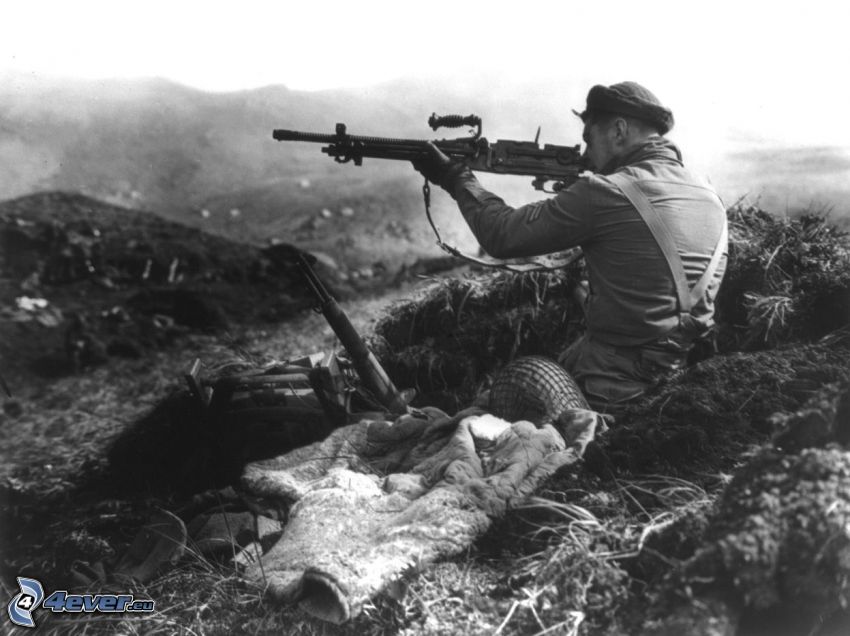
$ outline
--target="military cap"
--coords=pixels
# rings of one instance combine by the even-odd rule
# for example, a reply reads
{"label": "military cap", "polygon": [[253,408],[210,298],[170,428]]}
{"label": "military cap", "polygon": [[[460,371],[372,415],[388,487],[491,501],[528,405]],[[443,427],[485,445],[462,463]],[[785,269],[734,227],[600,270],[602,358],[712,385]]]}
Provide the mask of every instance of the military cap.
{"label": "military cap", "polygon": [[574,111],[585,123],[590,115],[599,112],[630,116],[645,121],[655,127],[662,135],[671,130],[674,124],[674,119],[672,111],[661,104],[657,97],[651,91],[635,82],[627,81],[608,86],[596,85],[588,91],[586,109],[581,113]]}

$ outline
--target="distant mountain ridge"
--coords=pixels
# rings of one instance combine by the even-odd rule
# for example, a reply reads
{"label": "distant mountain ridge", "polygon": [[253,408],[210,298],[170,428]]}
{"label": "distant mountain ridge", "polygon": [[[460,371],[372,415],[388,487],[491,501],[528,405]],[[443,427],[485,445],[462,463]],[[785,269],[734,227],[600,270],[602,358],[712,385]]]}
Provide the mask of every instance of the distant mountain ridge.
{"label": "distant mountain ridge", "polygon": [[[337,165],[319,152],[319,145],[274,142],[270,134],[275,127],[332,133],[335,122],[344,121],[352,134],[429,138],[454,136],[464,131],[431,131],[425,123],[431,112],[481,115],[487,138],[531,139],[542,124],[541,142],[568,144],[580,141],[580,123],[569,110],[582,105],[587,85],[566,79],[507,86],[492,75],[451,78],[428,77],[399,80],[365,88],[304,92],[277,85],[231,93],[208,93],[161,79],[84,81],[40,78],[6,73],[0,79],[0,198],[7,199],[43,190],[78,191],[110,202],[156,211],[165,216],[193,224],[205,223],[222,232],[237,231],[247,240],[267,238],[269,218],[274,217],[279,230],[286,230],[293,220],[331,206],[343,207],[347,197],[373,197],[390,187],[412,208],[393,210],[403,218],[421,213],[418,199],[419,177],[406,165],[383,161],[368,162],[363,168]],[[723,138],[714,140],[711,150],[684,142],[686,160],[700,151],[709,156],[710,175],[727,200],[745,192],[762,196],[762,207],[800,207],[817,200],[845,212],[850,183],[846,149],[777,149],[753,142],[742,148]],[[232,210],[247,211],[235,228],[226,215]],[[535,195],[525,186],[506,191],[531,199]],[[201,222],[203,209],[216,218]],[[793,166],[782,163],[793,156]]]}
{"label": "distant mountain ridge", "polygon": [[[498,119],[500,137],[531,138],[540,122],[534,108],[524,105],[523,94],[495,90],[493,78],[480,77],[461,86],[424,79],[391,82],[370,88],[306,92],[273,86],[232,93],[208,93],[161,79],[76,81],[8,75],[0,77],[0,189],[0,198],[6,199],[46,190],[75,191],[116,204],[153,211],[173,219],[246,241],[301,240],[313,249],[330,250],[337,239],[335,229],[346,232],[348,242],[362,242],[361,262],[368,260],[369,240],[379,240],[390,223],[389,234],[414,232],[408,245],[390,242],[374,250],[381,254],[410,252],[411,257],[434,251],[422,215],[421,178],[404,163],[368,160],[363,167],[339,166],[320,152],[320,145],[275,142],[270,135],[275,127],[330,133],[339,120],[354,134],[423,138],[462,136],[466,131],[431,131],[426,122],[432,111],[482,114],[486,133]],[[338,214],[346,206],[356,213],[342,228],[326,227],[296,236],[297,230],[320,214]],[[457,217],[442,225],[463,224]],[[435,208],[446,206],[436,195]],[[533,196],[525,181],[520,189]]]}
{"label": "distant mountain ridge", "polygon": [[[2,199],[42,190],[77,190],[96,197],[173,214],[204,206],[208,200],[237,192],[341,174],[343,170],[319,153],[319,146],[274,143],[270,135],[275,127],[331,133],[336,122],[345,122],[352,134],[424,138],[461,136],[465,131],[431,131],[426,122],[432,112],[482,115],[485,133],[490,138],[533,138],[538,125],[543,125],[542,141],[565,144],[565,139],[579,141],[580,125],[566,107],[581,102],[583,88],[562,83],[542,91],[540,86],[510,87],[501,85],[496,77],[481,76],[451,81],[438,77],[400,80],[365,88],[305,92],[274,86],[230,93],[208,93],[158,78],[138,80],[91,80],[35,79],[26,75],[0,75],[0,157],[6,169],[0,172]],[[412,174],[408,167],[379,161],[380,168],[359,176],[380,181],[383,175]]]}
{"label": "distant mountain ridge", "polygon": [[[329,95],[292,92],[280,86],[228,94],[206,93],[161,80],[33,84],[15,91],[15,83],[4,82],[0,95],[0,156],[6,169],[0,176],[0,187],[7,198],[45,189],[77,190],[94,196],[160,210],[169,215],[202,205],[209,198],[286,178],[301,179],[329,166],[314,148],[295,146],[285,149],[270,138],[273,127],[309,128],[317,125],[315,113],[330,111]],[[366,106],[346,98],[345,111],[364,110]]]}

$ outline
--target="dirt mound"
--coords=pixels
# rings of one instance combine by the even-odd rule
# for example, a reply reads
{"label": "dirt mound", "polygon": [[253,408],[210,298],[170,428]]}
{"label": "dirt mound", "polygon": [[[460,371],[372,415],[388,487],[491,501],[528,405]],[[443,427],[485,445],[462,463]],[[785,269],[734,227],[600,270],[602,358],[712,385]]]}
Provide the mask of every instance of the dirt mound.
{"label": "dirt mound", "polygon": [[258,259],[258,250],[169,221],[148,212],[113,206],[79,194],[62,192],[46,192],[4,202],[0,206],[0,239],[3,245],[2,271],[18,279],[36,274],[46,283],[68,283],[96,276],[109,277],[116,283],[137,282],[163,283],[198,277],[208,280],[229,279],[244,279]]}
{"label": "dirt mound", "polygon": [[793,219],[777,217],[762,210],[742,203],[728,210],[730,226],[730,248],[727,272],[717,300],[718,319],[721,325],[721,348],[728,350],[765,348],[792,341],[808,341],[819,338],[850,323],[850,245],[847,232],[831,225],[825,216],[809,214]]}
{"label": "dirt mound", "polygon": [[[0,354],[7,377],[20,373],[54,376],[105,362],[110,356],[138,357],[145,351],[169,345],[185,333],[222,331],[233,325],[287,320],[313,304],[293,263],[297,248],[289,248],[290,260],[279,258],[283,246],[277,246],[277,257],[255,246],[233,242],[163,219],[152,213],[114,206],[75,193],[47,192],[0,203]],[[314,266],[336,294],[343,297],[352,292],[333,270],[319,263]]]}
{"label": "dirt mound", "polygon": [[565,272],[516,274],[512,273],[474,273],[463,279],[452,279],[436,282],[419,298],[392,307],[376,326],[370,345],[398,387],[416,387],[418,394],[416,404],[427,404],[455,410],[469,404],[491,375],[508,361],[524,355],[545,355],[552,358],[577,335],[581,311],[569,295],[577,273],[577,268]]}
{"label": "dirt mound", "polygon": [[752,445],[765,442],[775,430],[773,414],[796,410],[824,384],[850,379],[850,344],[825,343],[810,345],[788,346],[768,351],[719,355],[696,365],[659,385],[640,403],[632,407],[621,417],[609,436],[601,445],[606,457],[604,468],[594,464],[595,470],[674,474],[684,474],[693,480],[699,473],[731,470],[739,459]]}
{"label": "dirt mound", "polygon": [[[756,625],[763,633],[786,634],[811,633],[826,621],[848,621],[846,610],[850,601],[850,453],[847,444],[847,406],[850,401],[850,382],[828,386],[803,409],[781,418],[782,427],[771,444],[762,449],[739,470],[725,490],[705,532],[705,541],[695,554],[672,573],[667,584],[668,601],[674,604],[670,617],[661,620],[657,633],[709,634],[751,632]],[[690,590],[692,597],[683,605],[680,600],[682,589]]]}

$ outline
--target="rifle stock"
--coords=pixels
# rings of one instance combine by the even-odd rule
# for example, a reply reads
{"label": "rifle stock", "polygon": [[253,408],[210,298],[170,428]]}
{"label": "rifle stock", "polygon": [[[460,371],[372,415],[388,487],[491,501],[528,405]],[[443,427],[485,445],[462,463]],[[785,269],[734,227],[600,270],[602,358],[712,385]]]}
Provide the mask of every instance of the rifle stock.
{"label": "rifle stock", "polygon": [[402,396],[348,318],[346,314],[327,290],[312,268],[304,254],[298,254],[298,265],[310,289],[317,301],[317,306],[351,358],[352,363],[365,389],[392,414],[408,414],[408,407]]}

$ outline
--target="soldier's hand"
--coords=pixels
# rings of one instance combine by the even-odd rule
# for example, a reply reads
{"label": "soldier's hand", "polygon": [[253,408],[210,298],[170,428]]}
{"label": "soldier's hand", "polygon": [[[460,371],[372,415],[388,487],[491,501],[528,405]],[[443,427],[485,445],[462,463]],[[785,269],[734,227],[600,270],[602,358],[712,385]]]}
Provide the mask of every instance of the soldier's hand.
{"label": "soldier's hand", "polygon": [[413,167],[432,183],[446,187],[449,176],[463,168],[462,164],[453,161],[438,148],[434,143],[429,141],[427,145],[428,149],[412,161]]}

